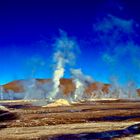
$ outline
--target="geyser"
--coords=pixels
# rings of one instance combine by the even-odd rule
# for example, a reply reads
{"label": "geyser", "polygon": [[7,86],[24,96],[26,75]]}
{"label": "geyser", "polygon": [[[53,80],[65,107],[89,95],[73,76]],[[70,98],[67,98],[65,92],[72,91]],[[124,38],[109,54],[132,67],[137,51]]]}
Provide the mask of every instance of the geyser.
{"label": "geyser", "polygon": [[[98,99],[107,98],[126,98],[128,99],[133,98],[137,99],[137,87],[136,83],[134,83],[138,81],[138,73],[137,73],[139,66],[140,55],[138,53],[140,49],[138,44],[134,42],[132,38],[135,32],[134,24],[131,20],[124,20],[113,16],[109,16],[96,23],[94,26],[95,37],[94,42],[99,48],[100,52],[101,58],[97,59],[104,63],[109,68],[105,70],[110,71],[110,75],[115,75],[116,78],[119,77],[121,81],[116,81],[113,78],[107,90],[109,91],[106,95],[103,90],[104,84],[98,84],[98,87],[95,88],[91,86],[92,87],[90,91],[91,95],[90,98],[100,98]],[[13,93],[14,91],[9,90],[8,94],[3,94],[3,86],[0,87],[0,99],[18,99],[20,98],[29,100],[36,99],[46,99],[46,98],[50,101],[56,100],[62,98],[61,92],[63,92],[63,88],[60,83],[60,79],[64,77],[65,71],[68,65],[71,65],[75,60],[76,54],[75,56],[75,51],[77,51],[77,45],[76,41],[72,38],[68,37],[66,33],[60,30],[60,37],[56,38],[56,39],[53,45],[55,49],[53,56],[54,70],[52,79],[45,83],[40,83],[35,79],[30,79],[26,81],[21,83],[21,84],[24,89],[24,98],[19,94]],[[67,99],[76,100],[76,101],[81,100],[86,97],[85,91],[88,86],[94,82],[90,76],[84,75],[80,69],[71,69],[70,71],[72,75],[72,81],[74,85],[75,91],[70,90],[72,97],[66,97]],[[42,66],[42,61],[39,59],[33,59],[33,63],[37,64],[39,62]],[[125,85],[122,85],[121,82],[125,82]],[[103,46],[104,49],[99,47]]]}
{"label": "geyser", "polygon": [[125,85],[120,85],[117,80],[116,78],[112,78],[111,81],[111,87],[109,89],[109,97],[112,98],[118,98],[123,99],[121,98],[126,99],[134,99],[139,98],[138,95],[136,86],[135,82],[131,81],[130,81],[124,86]]}
{"label": "geyser", "polygon": [[57,38],[55,43],[54,45],[56,49],[55,53],[54,54],[53,59],[55,64],[54,75],[53,73],[53,78],[52,83],[53,81],[52,89],[49,94],[49,99],[51,100],[57,97],[60,91],[59,88],[60,83],[60,79],[64,76],[65,68],[66,65],[70,64],[74,61],[75,57],[74,51],[77,46],[76,42],[73,39],[69,38],[65,32],[61,32],[61,34],[60,38]]}
{"label": "geyser", "polygon": [[71,71],[73,79],[73,83],[74,83],[76,88],[74,94],[74,100],[81,100],[84,96],[85,89],[88,85],[92,83],[93,81],[91,77],[83,74],[81,70],[82,69],[71,69]]}

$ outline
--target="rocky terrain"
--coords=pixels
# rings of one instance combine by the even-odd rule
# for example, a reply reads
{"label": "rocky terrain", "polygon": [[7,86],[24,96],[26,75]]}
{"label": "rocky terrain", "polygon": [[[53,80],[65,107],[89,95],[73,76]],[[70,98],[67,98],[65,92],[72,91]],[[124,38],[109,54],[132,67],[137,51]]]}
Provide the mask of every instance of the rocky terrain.
{"label": "rocky terrain", "polygon": [[25,140],[29,139],[50,140],[78,140],[85,139],[89,140],[98,139],[122,139],[124,140],[140,139],[140,101],[132,100],[119,100],[115,99],[109,100],[105,100],[101,99],[103,100],[84,101],[77,103],[69,104],[65,104],[65,102],[59,106],[46,106],[42,107],[37,105],[37,103],[42,102],[48,104],[47,101],[24,101],[20,100],[14,101],[1,101],[0,104],[5,107],[0,107],[0,139],[7,140],[20,140],[18,139]]}
{"label": "rocky terrain", "polygon": [[[102,140],[110,139],[135,140],[140,139],[140,101],[138,98],[132,99],[128,99],[96,98],[88,99],[75,102],[70,102],[65,99],[59,99],[52,102],[45,99],[31,100],[33,99],[23,100],[0,100],[0,139],[5,140],[26,140],[30,139],[47,140],[94,140],[104,139]],[[21,94],[25,92],[22,84],[28,82],[25,80],[17,80],[4,85],[3,86],[4,90],[3,94],[7,94],[9,91],[13,91],[9,94]],[[96,82],[92,83],[88,83],[84,93],[87,95],[91,95],[91,93],[100,89],[104,94],[108,94],[110,86],[109,84],[104,84]],[[59,88],[66,96],[70,96],[74,93],[75,89],[75,85],[73,84],[72,79],[61,79]],[[42,85],[50,81],[52,79],[36,79],[37,83]],[[138,96],[140,93],[140,89],[137,90]]]}

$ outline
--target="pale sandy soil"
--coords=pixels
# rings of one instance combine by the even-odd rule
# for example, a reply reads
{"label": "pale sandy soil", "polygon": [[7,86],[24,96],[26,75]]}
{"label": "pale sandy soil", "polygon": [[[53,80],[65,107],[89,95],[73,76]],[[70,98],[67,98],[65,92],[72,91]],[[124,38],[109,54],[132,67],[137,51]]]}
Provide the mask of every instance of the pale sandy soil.
{"label": "pale sandy soil", "polygon": [[[113,130],[120,130],[125,128],[129,126],[140,122],[127,122],[123,123],[113,122],[99,122],[97,123],[87,123],[69,124],[66,125],[66,124],[52,126],[48,126],[30,127],[18,127],[2,129],[0,132],[1,133],[0,138],[1,140],[4,139],[24,139],[38,139],[42,137],[46,136],[46,140],[48,136],[58,135],[63,134],[75,134],[79,133],[94,132],[99,132]],[[135,138],[139,136],[137,135],[132,137]]]}

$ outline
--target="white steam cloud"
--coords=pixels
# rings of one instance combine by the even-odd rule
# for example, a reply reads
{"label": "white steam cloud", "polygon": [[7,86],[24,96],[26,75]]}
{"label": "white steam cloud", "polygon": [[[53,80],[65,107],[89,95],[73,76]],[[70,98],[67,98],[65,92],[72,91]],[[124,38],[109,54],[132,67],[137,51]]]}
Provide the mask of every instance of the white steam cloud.
{"label": "white steam cloud", "polygon": [[[140,54],[139,56],[140,49],[139,45],[134,41],[135,32],[134,29],[136,26],[133,20],[129,20],[121,19],[115,16],[109,15],[101,21],[97,22],[94,26],[94,31],[96,35],[96,39],[94,40],[97,45],[102,46],[102,57],[101,61],[107,63],[111,68],[111,74],[116,76],[111,79],[111,86],[109,90],[109,93],[105,95],[103,91],[104,84],[98,84],[97,90],[93,90],[91,97],[96,98],[105,98],[103,97],[112,98],[137,98],[137,87],[136,82],[139,73],[135,73],[135,69],[136,71],[140,70]],[[55,41],[54,45],[55,51],[53,57],[54,67],[54,71],[52,81],[50,80],[46,83],[41,83],[34,79],[30,79],[21,83],[24,89],[24,94],[24,99],[44,99],[48,98],[51,101],[61,96],[60,79],[64,77],[66,66],[71,65],[75,62],[76,54],[75,56],[75,51],[77,51],[78,46],[76,42],[73,38],[68,37],[65,32],[61,31],[59,36]],[[71,69],[70,71],[72,75],[73,82],[75,85],[75,89],[73,97],[75,101],[82,100],[85,96],[85,89],[95,81],[88,75],[84,75],[81,69]],[[40,57],[36,57],[31,59],[29,63],[32,68],[32,77],[35,73],[38,68],[44,67],[45,63]],[[19,98],[23,98],[17,94],[12,93],[14,92],[9,90],[7,95],[9,99]],[[125,86],[122,86],[117,79],[119,74],[121,81],[126,80]],[[2,86],[0,86],[0,98],[4,100],[3,94],[4,90]]]}
{"label": "white steam cloud", "polygon": [[128,99],[137,99],[139,98],[137,94],[137,92],[136,85],[134,81],[130,81],[124,86],[120,85],[118,81],[117,82],[117,78],[113,77],[111,79],[111,86],[109,90],[109,95],[107,95],[111,98],[115,98]]}
{"label": "white steam cloud", "polygon": [[40,99],[45,99],[45,91],[42,86],[41,83],[40,83],[35,79],[29,79],[26,81],[24,81],[21,83],[23,86],[25,93],[24,92],[25,96],[24,98],[25,100]]}
{"label": "white steam cloud", "polygon": [[140,83],[139,79],[139,75],[138,71],[140,70],[140,56],[138,52],[140,52],[140,49],[139,44],[136,39],[137,37],[137,33],[136,29],[140,26],[133,21],[135,20],[129,19],[130,20],[117,17],[110,15],[107,16],[102,19],[101,19],[95,24],[94,25],[94,31],[97,36],[96,37],[96,43],[97,43],[99,47],[103,45],[102,58],[104,64],[104,62],[107,64],[110,75],[111,75],[116,78],[111,79],[111,83],[110,94],[109,96],[119,98],[132,98],[136,97],[137,94],[136,89],[139,83]]}
{"label": "white steam cloud", "polygon": [[85,88],[94,81],[93,80],[90,76],[88,76],[83,74],[81,70],[82,69],[71,69],[71,72],[73,80],[74,83],[76,88],[75,91],[74,96],[74,100],[81,100],[84,96]]}
{"label": "white steam cloud", "polygon": [[76,42],[72,39],[68,38],[67,34],[65,32],[61,32],[61,37],[56,39],[56,41],[54,45],[56,49],[56,52],[54,53],[54,57],[53,57],[55,65],[55,68],[53,76],[53,84],[51,92],[49,93],[50,99],[52,99],[56,98],[56,97],[59,92],[60,79],[64,76],[65,68],[65,67],[67,64],[71,64],[73,63],[75,59],[75,55],[74,51],[77,46]]}

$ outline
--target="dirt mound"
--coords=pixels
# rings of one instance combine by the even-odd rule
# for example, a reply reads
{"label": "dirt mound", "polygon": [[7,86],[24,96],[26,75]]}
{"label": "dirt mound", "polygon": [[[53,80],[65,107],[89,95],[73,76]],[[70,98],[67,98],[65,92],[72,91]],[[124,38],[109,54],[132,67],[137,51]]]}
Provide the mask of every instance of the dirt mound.
{"label": "dirt mound", "polygon": [[67,100],[63,99],[60,99],[56,100],[56,101],[45,106],[42,107],[51,107],[64,106],[70,106],[70,104]]}

